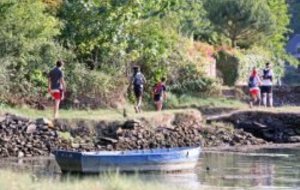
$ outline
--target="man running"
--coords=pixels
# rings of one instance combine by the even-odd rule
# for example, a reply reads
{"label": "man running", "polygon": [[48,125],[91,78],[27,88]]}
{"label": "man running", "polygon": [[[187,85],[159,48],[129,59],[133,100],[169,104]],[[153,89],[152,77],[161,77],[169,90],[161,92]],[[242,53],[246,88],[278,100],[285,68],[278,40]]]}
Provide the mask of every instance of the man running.
{"label": "man running", "polygon": [[163,101],[167,98],[165,82],[166,80],[166,78],[162,77],[160,82],[159,82],[154,86],[153,93],[153,97],[156,108],[157,111],[161,111],[163,106]]}
{"label": "man running", "polygon": [[64,76],[62,70],[62,68],[64,64],[64,62],[59,60],[59,61],[56,62],[56,67],[49,72],[48,79],[48,90],[55,102],[54,109],[54,119],[57,119],[58,117],[58,113],[61,100],[65,99],[64,98],[64,93],[66,89],[66,85],[64,80]]}
{"label": "man running", "polygon": [[263,104],[266,108],[269,101],[269,106],[272,107],[273,107],[273,97],[272,88],[274,75],[272,69],[271,71],[270,63],[266,63],[266,66],[264,70],[263,68],[262,79],[262,83],[261,90],[263,97]]}
{"label": "man running", "polygon": [[250,105],[251,109],[255,103],[259,103],[257,104],[260,105],[260,90],[259,86],[261,83],[261,81],[257,73],[257,71],[255,67],[254,67],[252,71],[251,76],[249,78],[248,85],[250,94],[251,96]]}
{"label": "man running", "polygon": [[146,82],[144,75],[141,72],[139,67],[138,66],[134,66],[133,69],[133,76],[131,80],[131,85],[133,85],[133,88],[137,103],[136,104],[135,109],[136,113],[140,113],[141,112],[142,96],[143,98],[144,89],[144,85]]}

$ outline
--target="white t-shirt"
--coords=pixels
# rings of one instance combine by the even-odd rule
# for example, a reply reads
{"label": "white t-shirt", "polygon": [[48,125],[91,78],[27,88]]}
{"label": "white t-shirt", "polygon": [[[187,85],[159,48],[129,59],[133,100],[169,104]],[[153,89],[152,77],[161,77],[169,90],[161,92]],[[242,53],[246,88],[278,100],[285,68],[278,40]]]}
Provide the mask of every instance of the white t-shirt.
{"label": "white t-shirt", "polygon": [[[273,84],[272,80],[269,78],[272,78],[273,80],[274,76],[273,71],[271,69],[267,69],[267,68],[263,70],[262,73],[262,86],[272,86]],[[264,73],[264,72],[267,72],[265,76]]]}

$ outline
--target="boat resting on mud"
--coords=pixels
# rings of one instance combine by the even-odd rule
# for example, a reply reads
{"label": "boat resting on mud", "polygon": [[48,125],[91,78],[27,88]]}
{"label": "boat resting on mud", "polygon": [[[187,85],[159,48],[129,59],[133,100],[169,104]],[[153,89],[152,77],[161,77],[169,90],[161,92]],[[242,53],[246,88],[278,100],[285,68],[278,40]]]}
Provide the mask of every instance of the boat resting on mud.
{"label": "boat resting on mud", "polygon": [[182,147],[180,148],[168,148],[156,149],[142,150],[120,151],[109,151],[87,152],[83,152],[61,151],[63,150],[54,151],[55,158],[62,171],[62,172],[97,173],[111,171],[122,171],[126,172],[139,171],[143,172],[152,171],[166,171],[168,172],[173,171],[192,170],[196,165],[201,151],[201,147]]}

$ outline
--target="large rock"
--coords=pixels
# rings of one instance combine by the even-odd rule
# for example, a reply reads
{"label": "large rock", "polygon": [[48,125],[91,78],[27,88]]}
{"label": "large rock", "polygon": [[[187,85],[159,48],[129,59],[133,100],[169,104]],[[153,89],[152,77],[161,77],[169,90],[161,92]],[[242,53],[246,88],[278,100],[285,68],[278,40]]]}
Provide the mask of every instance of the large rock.
{"label": "large rock", "polygon": [[5,121],[6,117],[1,115],[0,116],[0,123],[4,121]]}
{"label": "large rock", "polygon": [[54,126],[52,121],[46,118],[39,118],[37,119],[36,120],[36,125],[40,127],[48,127],[53,128]]}
{"label": "large rock", "polygon": [[34,124],[29,124],[31,125],[27,126],[26,133],[32,133],[36,132],[36,130],[37,126]]}
{"label": "large rock", "polygon": [[300,136],[290,136],[289,139],[289,141],[293,143],[296,143],[300,142]]}

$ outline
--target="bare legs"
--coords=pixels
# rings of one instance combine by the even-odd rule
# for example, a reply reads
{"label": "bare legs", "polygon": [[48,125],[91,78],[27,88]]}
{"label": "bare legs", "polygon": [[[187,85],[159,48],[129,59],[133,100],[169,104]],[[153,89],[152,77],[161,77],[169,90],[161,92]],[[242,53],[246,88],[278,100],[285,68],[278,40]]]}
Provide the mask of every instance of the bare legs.
{"label": "bare legs", "polygon": [[268,101],[271,108],[272,106],[273,108],[273,94],[271,93],[263,93],[263,104],[266,108],[267,106]]}
{"label": "bare legs", "polygon": [[136,113],[140,113],[141,111],[142,100],[142,96],[138,96],[140,97],[137,97],[137,106],[136,104],[135,109]]}
{"label": "bare legs", "polygon": [[268,96],[270,107],[273,107],[273,94],[271,93],[269,93]]}
{"label": "bare legs", "polygon": [[163,106],[163,102],[162,101],[159,101],[155,102],[156,109],[157,111],[161,111]]}
{"label": "bare legs", "polygon": [[54,111],[54,119],[57,119],[59,115],[59,112],[60,100],[55,100]]}
{"label": "bare legs", "polygon": [[250,104],[250,108],[252,108],[254,104],[256,104],[257,102],[258,106],[260,106],[261,98],[259,94],[257,95],[252,94],[251,97]]}
{"label": "bare legs", "polygon": [[267,104],[267,93],[263,93],[263,106],[265,106],[266,108]]}

